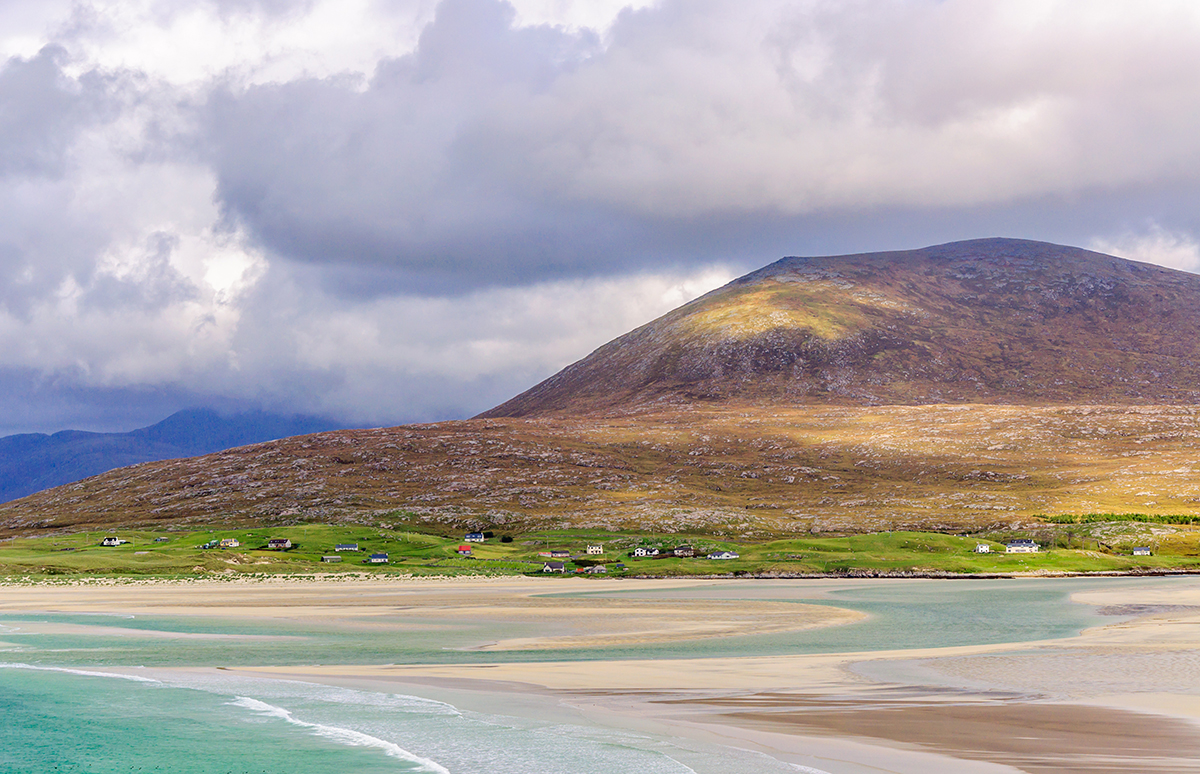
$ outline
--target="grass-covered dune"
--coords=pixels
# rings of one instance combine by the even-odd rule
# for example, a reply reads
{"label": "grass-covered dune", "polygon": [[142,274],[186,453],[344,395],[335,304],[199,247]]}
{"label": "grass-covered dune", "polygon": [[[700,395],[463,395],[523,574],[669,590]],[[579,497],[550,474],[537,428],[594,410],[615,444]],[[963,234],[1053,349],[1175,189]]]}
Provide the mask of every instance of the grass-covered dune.
{"label": "grass-covered dune", "polygon": [[[1115,522],[1080,525],[1050,525],[1050,531],[1034,535],[1044,548],[1037,554],[1005,554],[1003,541],[1016,533],[967,536],[908,531],[840,536],[810,536],[755,542],[729,540],[710,536],[586,530],[555,530],[513,535],[494,534],[486,542],[470,544],[471,556],[459,555],[462,537],[368,526],[307,524],[267,529],[217,529],[186,532],[152,531],[85,532],[0,540],[0,575],[12,578],[111,576],[235,576],[262,574],[363,573],[427,575],[540,574],[550,551],[568,552],[566,572],[582,572],[601,564],[608,575],[652,576],[862,574],[978,574],[1124,572],[1200,570],[1200,528]],[[666,555],[681,544],[693,547],[698,556],[688,558]],[[631,556],[636,547],[659,548],[664,555],[644,558]],[[294,544],[287,550],[269,550],[268,539],[287,538]],[[707,559],[709,553],[729,550],[738,553],[737,559]],[[1133,545],[1152,546],[1152,556],[1132,556]],[[386,552],[387,564],[368,564],[368,555]],[[205,548],[230,537],[240,544],[230,548]],[[117,546],[102,546],[102,539],[112,534],[125,542]],[[359,551],[334,551],[337,544],[358,544]],[[587,555],[588,545],[602,545],[603,554]],[[980,543],[990,546],[992,553],[975,553]],[[339,563],[322,562],[326,556],[339,556]]]}

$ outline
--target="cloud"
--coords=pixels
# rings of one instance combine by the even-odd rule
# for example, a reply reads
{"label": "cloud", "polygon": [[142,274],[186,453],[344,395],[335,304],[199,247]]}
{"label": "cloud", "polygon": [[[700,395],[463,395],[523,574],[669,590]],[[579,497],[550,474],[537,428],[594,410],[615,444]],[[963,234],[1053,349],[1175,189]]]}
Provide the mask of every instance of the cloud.
{"label": "cloud", "polygon": [[1200,94],[1189,75],[1200,63],[1193,41],[1200,28],[1200,12],[1193,4],[1159,2],[1132,13],[1094,4],[985,2],[899,3],[669,2],[621,14],[602,36],[590,29],[547,25],[519,26],[514,8],[496,0],[444,0],[410,52],[380,61],[368,81],[333,77],[221,90],[211,100],[208,137],[225,212],[272,251],[297,260],[381,263],[418,278],[448,274],[485,283],[529,281],[530,277],[623,270],[647,260],[687,260],[686,248],[677,243],[653,252],[643,247],[658,235],[708,221],[783,218],[802,220],[876,209],[974,207],[1198,177],[1200,156],[1192,139],[1200,128]]}
{"label": "cloud", "polygon": [[1189,234],[1169,231],[1155,224],[1151,224],[1148,229],[1140,233],[1126,232],[1114,238],[1096,238],[1087,246],[1092,250],[1133,260],[1150,263],[1190,272],[1200,272],[1200,242]]}
{"label": "cloud", "polygon": [[378,422],[463,416],[487,408],[692,295],[780,256],[912,247],[975,236],[1009,235],[1068,242],[1197,271],[1200,185],[1200,87],[1195,86],[1200,9],[1192,2],[1117,3],[1076,0],[882,0],[612,1],[567,0],[83,0],[0,7],[0,246],[0,389],[51,423],[53,399],[63,401],[63,417],[132,415],[98,407],[122,400],[155,406],[228,400]]}

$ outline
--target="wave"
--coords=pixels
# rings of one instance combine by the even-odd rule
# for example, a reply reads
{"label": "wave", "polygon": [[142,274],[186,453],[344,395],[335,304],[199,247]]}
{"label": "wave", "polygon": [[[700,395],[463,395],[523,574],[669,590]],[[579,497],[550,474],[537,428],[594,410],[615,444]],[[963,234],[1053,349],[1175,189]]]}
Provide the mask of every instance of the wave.
{"label": "wave", "polygon": [[[371,706],[400,712],[416,712],[422,715],[436,715],[462,717],[462,711],[448,703],[411,695],[364,691],[353,689],[325,686],[321,686],[303,681],[288,681],[297,685],[312,686],[318,689],[307,693],[303,697],[326,702],[353,705],[357,707]],[[282,681],[272,680],[277,683]]]}
{"label": "wave", "polygon": [[115,678],[139,682],[161,684],[161,680],[134,675],[111,672],[104,672],[58,667],[43,666],[20,663],[6,663],[0,662],[0,668],[21,669],[58,672],[86,676]]}
{"label": "wave", "polygon": [[416,755],[391,742],[354,730],[303,721],[293,717],[289,710],[248,697],[238,697],[230,704],[257,712],[262,715],[279,718],[287,722],[310,730],[316,735],[351,746],[372,747],[383,750],[387,755],[405,760],[418,765],[435,774],[450,774],[449,770],[433,760]]}

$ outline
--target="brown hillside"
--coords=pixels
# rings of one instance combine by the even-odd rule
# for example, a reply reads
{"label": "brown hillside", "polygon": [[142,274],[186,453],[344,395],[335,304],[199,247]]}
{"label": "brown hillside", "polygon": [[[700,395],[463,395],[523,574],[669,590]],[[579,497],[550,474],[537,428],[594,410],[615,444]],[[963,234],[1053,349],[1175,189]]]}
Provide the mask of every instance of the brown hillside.
{"label": "brown hillside", "polygon": [[1013,240],[982,240],[906,252],[831,258],[785,259],[726,286],[616,340],[531,390],[475,420],[302,436],[190,459],[141,464],[0,505],[0,531],[27,532],[117,525],[251,523],[349,519],[420,522],[450,530],[491,526],[507,530],[563,526],[710,531],[747,536],[812,531],[912,528],[963,529],[1021,524],[1037,514],[1098,512],[1197,513],[1200,507],[1200,350],[1200,277],[1071,248]]}
{"label": "brown hillside", "polygon": [[1191,404],[1200,399],[1200,276],[1068,247],[1014,239],[983,239],[910,251],[817,258],[787,258],[739,279],[617,339],[521,395],[481,415],[487,417],[575,414],[663,405],[734,400],[766,406],[829,403],[848,405],[971,403]]}
{"label": "brown hillside", "polygon": [[[250,524],[342,519],[416,522],[451,530],[492,526],[505,530],[559,526],[700,530],[747,536],[813,531],[918,528],[961,529],[1026,523],[1033,514],[1097,512],[1196,513],[1200,506],[1200,407],[931,405],[867,407],[805,406],[766,411],[753,407],[694,408],[587,418],[477,420],[302,436],[190,459],[141,464],[0,505],[0,530],[21,533],[118,525]],[[413,515],[383,515],[396,509]]]}

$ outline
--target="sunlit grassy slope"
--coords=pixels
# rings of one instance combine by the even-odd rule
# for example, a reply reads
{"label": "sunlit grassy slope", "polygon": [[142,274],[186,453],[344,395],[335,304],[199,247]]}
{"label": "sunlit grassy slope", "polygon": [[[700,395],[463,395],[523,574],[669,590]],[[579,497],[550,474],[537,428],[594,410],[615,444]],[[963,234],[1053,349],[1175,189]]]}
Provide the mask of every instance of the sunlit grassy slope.
{"label": "sunlit grassy slope", "polygon": [[[538,554],[557,548],[572,553],[566,567],[571,574],[599,564],[607,567],[605,575],[668,576],[747,574],[1003,574],[1039,572],[1154,571],[1200,568],[1200,530],[1186,529],[1151,538],[1126,533],[1124,540],[1154,545],[1153,557],[1131,557],[1130,546],[1103,543],[1085,533],[1041,532],[1048,550],[1037,554],[1004,554],[999,533],[986,537],[966,537],[933,533],[903,532],[837,537],[812,537],[756,542],[722,540],[711,536],[575,530],[552,530],[518,535],[510,542],[501,542],[498,537],[473,545],[470,559],[455,553],[462,538],[382,528],[295,525],[275,530],[222,530],[191,532],[120,531],[119,536],[130,542],[115,548],[98,545],[104,531],[19,539],[0,542],[0,577],[19,578],[126,576],[239,576],[328,573],[432,575],[539,574],[546,559]],[[698,550],[698,558],[636,558],[629,555],[637,546],[655,546],[667,551],[683,543]],[[360,552],[338,552],[343,562],[332,564],[320,562],[339,543],[359,543]],[[285,551],[266,550],[267,535],[292,539],[295,548]],[[237,537],[242,546],[226,549],[203,549],[210,540]],[[738,560],[709,560],[706,554],[724,549],[738,552]],[[387,565],[365,564],[366,555],[381,552],[389,554]],[[981,541],[999,553],[977,554],[974,549]],[[589,543],[604,546],[604,554],[586,555]]]}

